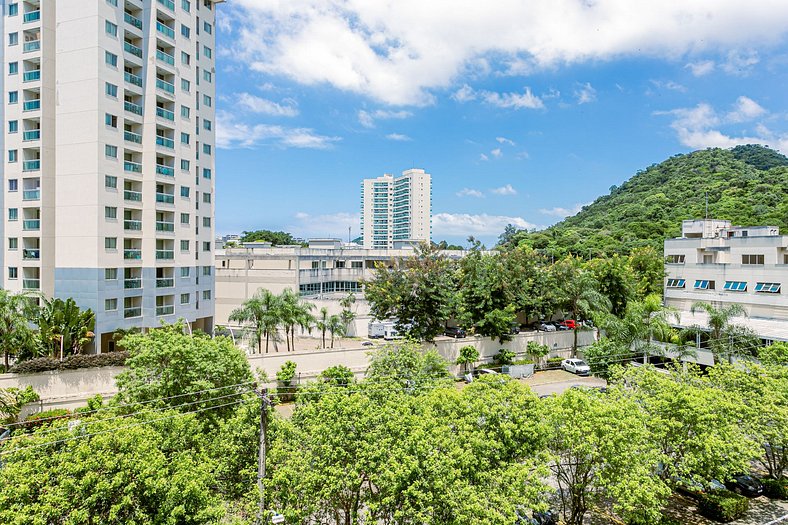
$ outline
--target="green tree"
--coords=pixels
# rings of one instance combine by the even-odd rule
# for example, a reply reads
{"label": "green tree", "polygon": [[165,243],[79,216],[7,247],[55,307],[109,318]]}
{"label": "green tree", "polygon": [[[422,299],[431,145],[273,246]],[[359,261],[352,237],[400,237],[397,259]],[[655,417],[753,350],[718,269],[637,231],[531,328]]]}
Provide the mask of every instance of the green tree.
{"label": "green tree", "polygon": [[480,355],[478,350],[475,346],[467,345],[460,348],[458,357],[455,363],[458,365],[462,365],[466,374],[469,370],[469,365],[473,366],[479,359]]}
{"label": "green tree", "polygon": [[[653,354],[660,355],[664,353],[662,347],[654,343],[655,338],[662,341],[669,341],[673,332],[670,321],[678,322],[679,318],[678,313],[675,309],[663,306],[661,299],[658,295],[652,294],[639,301],[631,301],[628,305],[624,314],[620,319],[611,314],[600,316],[601,324],[608,337],[615,341],[621,349],[625,349],[634,354],[639,354],[643,356],[643,362],[646,363],[648,355]],[[611,346],[607,347],[612,350]]]}
{"label": "green tree", "polygon": [[340,300],[340,305],[342,308],[340,315],[345,328],[344,332],[348,335],[353,335],[350,330],[352,323],[356,317],[356,313],[351,309],[356,300],[355,294],[351,292]]}
{"label": "green tree", "polygon": [[788,365],[788,343],[784,342],[774,342],[770,345],[759,348],[758,359],[765,365]]}
{"label": "green tree", "polygon": [[269,242],[273,245],[302,245],[290,234],[282,231],[260,230],[253,231],[243,231],[240,241],[241,243],[252,242]]}
{"label": "green tree", "polygon": [[59,298],[49,299],[43,298],[43,303],[38,313],[37,324],[39,328],[38,337],[42,349],[50,355],[56,356],[62,353],[61,358],[67,355],[80,353],[82,349],[94,339],[95,315],[91,309],[82,310],[71,297],[64,300]]}
{"label": "green tree", "polygon": [[40,398],[30,385],[22,389],[12,387],[10,388],[0,389],[0,423],[16,423],[23,406],[32,402],[38,401]]}
{"label": "green tree", "polygon": [[474,250],[460,261],[457,281],[458,318],[462,326],[473,327],[478,334],[498,339],[501,343],[511,340],[511,327],[516,319],[513,294],[506,270],[501,257]]}
{"label": "green tree", "polygon": [[324,382],[328,382],[340,386],[347,386],[353,383],[355,378],[351,369],[342,365],[336,365],[326,369],[320,374],[319,379]]}
{"label": "green tree", "polygon": [[262,341],[265,337],[265,354],[269,349],[269,340],[273,337],[276,342],[277,330],[280,320],[281,309],[278,297],[268,290],[260,288],[250,299],[245,300],[240,307],[235,309],[230,313],[229,321],[252,325],[252,329],[250,333],[252,341],[256,343],[258,353],[262,353]]}
{"label": "green tree", "polygon": [[427,245],[422,245],[416,249],[416,256],[402,260],[399,266],[389,269],[379,265],[372,280],[365,283],[365,297],[369,302],[372,315],[378,319],[396,318],[396,327],[399,332],[419,340],[431,341],[444,330],[444,323],[452,316],[454,304],[454,280],[453,275],[454,263]]}
{"label": "green tree", "polygon": [[647,246],[633,249],[629,256],[628,263],[634,274],[636,282],[636,295],[640,300],[652,294],[661,295],[665,274],[664,261],[659,252],[652,246]]}
{"label": "green tree", "polygon": [[346,333],[346,325],[342,320],[341,316],[337,315],[333,315],[329,317],[327,326],[331,336],[330,346],[333,350],[335,336],[343,337]]}
{"label": "green tree", "polygon": [[325,349],[326,347],[326,332],[329,326],[329,320],[328,309],[325,307],[321,307],[318,315],[316,318],[315,325],[316,329],[321,332],[322,348]]}
{"label": "green tree", "polygon": [[586,267],[590,270],[598,284],[598,289],[611,303],[610,311],[613,315],[623,316],[629,302],[635,298],[636,288],[636,279],[631,267],[628,263],[628,259],[615,254],[613,257],[593,259],[587,263]]}
{"label": "green tree", "polygon": [[746,310],[739,304],[735,303],[719,308],[704,302],[695,302],[691,307],[691,313],[702,311],[706,313],[708,317],[707,323],[710,333],[709,346],[715,355],[732,360],[733,356],[743,353],[752,354],[754,350],[751,346],[752,338],[746,336],[746,331],[736,328],[730,321],[736,316],[746,316]]}
{"label": "green tree", "polygon": [[406,341],[400,343],[386,345],[371,353],[369,366],[366,372],[367,384],[386,389],[401,389],[410,393],[417,393],[434,387],[439,384],[448,384],[450,377],[448,370],[448,362],[433,349],[423,350],[416,342]]}
{"label": "green tree", "polygon": [[311,331],[315,319],[311,312],[316,306],[300,298],[300,296],[287,287],[279,296],[280,306],[280,322],[284,329],[286,342],[288,351],[295,351],[295,329],[297,326],[304,330]]}
{"label": "green tree", "polygon": [[10,356],[19,354],[34,354],[29,357],[35,356],[33,350],[32,330],[28,321],[36,317],[35,306],[30,297],[24,294],[15,294],[6,290],[0,289],[0,344],[2,348],[4,359],[4,370],[8,371],[10,364]]}

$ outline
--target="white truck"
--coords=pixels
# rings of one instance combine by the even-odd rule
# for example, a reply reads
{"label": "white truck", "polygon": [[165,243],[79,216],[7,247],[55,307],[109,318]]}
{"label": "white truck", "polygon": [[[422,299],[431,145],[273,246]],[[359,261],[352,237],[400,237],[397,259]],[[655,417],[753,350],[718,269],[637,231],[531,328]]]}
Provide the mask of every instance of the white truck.
{"label": "white truck", "polygon": [[374,320],[369,322],[368,327],[368,337],[372,339],[378,338],[382,338],[386,340],[400,339],[401,337],[395,327],[396,322],[392,320],[380,321]]}

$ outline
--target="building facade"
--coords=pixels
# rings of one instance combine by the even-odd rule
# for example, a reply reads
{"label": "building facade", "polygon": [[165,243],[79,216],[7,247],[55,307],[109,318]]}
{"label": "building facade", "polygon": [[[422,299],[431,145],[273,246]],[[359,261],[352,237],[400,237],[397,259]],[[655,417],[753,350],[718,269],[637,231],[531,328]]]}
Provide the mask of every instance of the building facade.
{"label": "building facade", "polygon": [[431,176],[422,169],[411,169],[403,172],[401,176],[394,177],[388,173],[376,178],[363,180],[361,190],[361,235],[364,248],[371,249],[390,249],[395,247],[395,243],[407,241],[431,241],[431,205],[432,201]]}
{"label": "building facade", "polygon": [[753,329],[764,341],[788,340],[788,297],[785,292],[788,285],[788,235],[780,235],[778,228],[773,226],[740,227],[731,225],[728,221],[706,219],[683,221],[681,238],[667,239],[664,244],[666,280],[664,292],[665,304],[680,311],[682,326],[705,325],[704,314],[692,314],[690,310],[695,302],[707,302],[719,308],[736,303],[743,307],[747,315],[735,322]]}
{"label": "building facade", "polygon": [[22,0],[4,3],[4,139],[6,152],[3,177],[4,231],[4,287],[12,291],[38,292],[48,297],[73,297],[82,308],[91,308],[96,314],[96,351],[112,349],[112,332],[118,328],[151,327],[183,317],[195,327],[211,331],[214,302],[213,270],[215,118],[215,0]]}

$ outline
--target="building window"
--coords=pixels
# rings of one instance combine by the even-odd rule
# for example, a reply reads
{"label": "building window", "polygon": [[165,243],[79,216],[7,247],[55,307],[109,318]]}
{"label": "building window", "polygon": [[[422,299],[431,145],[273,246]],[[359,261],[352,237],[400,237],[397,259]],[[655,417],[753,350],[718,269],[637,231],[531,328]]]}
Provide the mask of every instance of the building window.
{"label": "building window", "polygon": [[212,272],[211,269],[213,268],[210,266],[203,266],[203,273],[202,271],[203,276],[210,276]]}
{"label": "building window", "polygon": [[105,219],[117,219],[117,207],[105,206]]}
{"label": "building window", "polygon": [[181,279],[182,278],[186,278],[190,277],[190,267],[181,267],[180,272]]}
{"label": "building window", "polygon": [[747,287],[747,282],[731,281],[726,281],[724,285],[724,290],[729,291],[734,291],[739,292],[746,291]]}
{"label": "building window", "polygon": [[190,29],[188,26],[181,24],[181,35],[189,40],[190,36]]}
{"label": "building window", "polygon": [[110,66],[113,67],[117,67],[117,64],[118,56],[108,51],[105,51],[105,63]]}
{"label": "building window", "polygon": [[13,163],[17,162],[18,158],[18,150],[9,150],[8,153],[8,161],[9,163]]}
{"label": "building window", "polygon": [[715,289],[715,281],[705,280],[696,280],[694,284],[694,289],[701,290]]}
{"label": "building window", "polygon": [[190,188],[187,186],[181,186],[180,189],[180,193],[181,197],[185,198],[189,198],[190,194]]}
{"label": "building window", "polygon": [[107,0],[107,2],[108,4],[113,6],[116,7],[118,6],[118,0]]}
{"label": "building window", "polygon": [[203,70],[203,78],[206,82],[211,83],[212,81],[212,76],[211,72],[207,70]]}
{"label": "building window", "polygon": [[181,294],[180,295],[180,304],[185,305],[183,304],[188,304],[190,300],[190,294],[188,293],[183,293]]}
{"label": "building window", "polygon": [[17,104],[18,102],[18,91],[10,91],[9,94],[9,104]]}
{"label": "building window", "polygon": [[203,122],[203,125],[206,130],[210,131],[212,128],[212,122],[209,120],[205,119]]}
{"label": "building window", "polygon": [[181,108],[181,117],[185,119],[189,119],[190,117],[190,108],[182,105]]}
{"label": "building window", "polygon": [[116,129],[117,127],[117,117],[118,116],[107,113],[105,115],[105,124],[110,127]]}
{"label": "building window", "polygon": [[210,34],[212,33],[212,28],[211,24],[206,21],[204,21],[203,28],[205,32],[205,33]]}
{"label": "building window", "polygon": [[116,189],[117,187],[117,176],[105,175],[105,187],[108,188]]}
{"label": "building window", "polygon": [[211,218],[209,217],[203,217],[203,227],[208,228],[212,227],[211,226]]}
{"label": "building window", "polygon": [[14,33],[9,33],[9,46],[13,46],[18,45],[18,33],[16,32],[12,32]]}
{"label": "building window", "polygon": [[18,73],[18,62],[10,62],[9,65],[9,75],[17,75]]}
{"label": "building window", "polygon": [[118,86],[108,82],[106,82],[105,85],[105,94],[111,97],[117,98],[117,96]]}
{"label": "building window", "polygon": [[188,252],[189,250],[190,241],[188,240],[181,240],[180,243],[180,250],[183,252]]}
{"label": "building window", "polygon": [[204,252],[208,252],[211,251],[211,242],[207,241],[203,242],[203,250]]}
{"label": "building window", "polygon": [[187,145],[190,143],[190,135],[187,133],[182,132],[181,135],[181,143]]}
{"label": "building window", "polygon": [[212,103],[212,101],[211,97],[207,95],[203,95],[203,102],[205,106],[210,107],[211,107]]}
{"label": "building window", "polygon": [[757,283],[754,292],[767,293],[780,293],[781,287],[781,283],[776,283],[761,282]]}
{"label": "building window", "polygon": [[8,278],[11,279],[17,279],[18,277],[18,271],[17,267],[9,267],[8,270]]}
{"label": "building window", "polygon": [[8,122],[9,126],[8,131],[10,133],[17,133],[18,131],[18,121],[16,120],[12,120]]}
{"label": "building window", "polygon": [[668,279],[667,282],[667,287],[670,288],[684,288],[685,286],[685,279]]}
{"label": "building window", "polygon": [[190,12],[190,0],[182,0],[182,9],[186,12]]}
{"label": "building window", "polygon": [[203,193],[203,202],[207,204],[210,204],[211,202],[211,193],[207,192]]}
{"label": "building window", "polygon": [[8,191],[10,192],[14,192],[18,191],[18,179],[9,179],[8,182],[9,183],[8,187]]}
{"label": "building window", "polygon": [[115,250],[117,247],[117,238],[115,237],[105,237],[105,249],[110,250]]}
{"label": "building window", "polygon": [[8,5],[8,16],[17,16],[18,14],[18,7],[19,7],[18,3],[13,3]]}
{"label": "building window", "polygon": [[189,171],[190,169],[190,162],[189,160],[181,159],[180,166],[181,164],[181,170],[185,171]]}
{"label": "building window", "polygon": [[9,243],[9,250],[17,250],[18,248],[18,238],[14,237],[12,237],[8,239]]}
{"label": "building window", "polygon": [[105,299],[105,305],[104,307],[105,311],[113,311],[117,310],[118,306],[118,299],[116,298],[108,298],[110,299]]}
{"label": "building window", "polygon": [[205,300],[210,300],[211,298],[211,290],[204,290],[202,293],[202,299]]}
{"label": "building window", "polygon": [[211,179],[212,175],[211,169],[207,168],[204,168],[203,171],[203,177],[207,179]]}
{"label": "building window", "polygon": [[111,145],[105,145],[105,156],[113,158],[117,158],[117,146]]}
{"label": "building window", "polygon": [[190,220],[190,217],[188,213],[181,213],[180,216],[180,220],[181,224],[188,225]]}
{"label": "building window", "polygon": [[11,221],[17,221],[18,219],[18,209],[16,208],[9,208],[8,211],[8,220]]}
{"label": "building window", "polygon": [[112,36],[113,37],[117,37],[118,26],[108,20],[106,21],[105,22],[105,30],[107,34]]}
{"label": "building window", "polygon": [[746,255],[742,255],[742,265],[764,265],[764,255],[762,254],[755,255],[755,254],[750,255],[744,254]]}
{"label": "building window", "polygon": [[190,92],[190,81],[189,81],[185,79],[181,79],[181,87],[182,91],[187,92],[187,93]]}
{"label": "building window", "polygon": [[206,46],[204,48],[204,54],[206,58],[212,58],[212,50],[210,47]]}
{"label": "building window", "polygon": [[118,276],[118,269],[116,268],[105,268],[105,280],[117,280]]}
{"label": "building window", "polygon": [[351,261],[351,269],[363,269],[363,261]]}

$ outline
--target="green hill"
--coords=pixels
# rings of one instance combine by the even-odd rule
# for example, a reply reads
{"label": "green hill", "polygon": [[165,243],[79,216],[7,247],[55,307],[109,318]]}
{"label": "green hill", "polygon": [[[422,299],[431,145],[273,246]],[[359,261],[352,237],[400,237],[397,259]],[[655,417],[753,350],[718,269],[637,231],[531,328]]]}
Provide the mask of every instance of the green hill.
{"label": "green hill", "polygon": [[715,148],[675,156],[639,172],[620,186],[612,186],[610,194],[598,198],[575,215],[541,231],[520,231],[510,237],[505,245],[527,244],[548,254],[559,256],[570,253],[584,257],[626,253],[637,247],[652,246],[661,252],[664,239],[680,235],[681,220],[705,217],[705,198],[708,191],[708,217],[730,220],[737,225],[776,225],[788,234],[788,158],[766,147],[748,144],[728,150]]}

